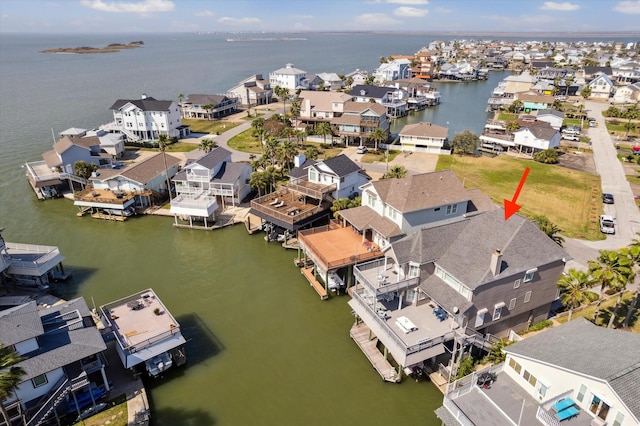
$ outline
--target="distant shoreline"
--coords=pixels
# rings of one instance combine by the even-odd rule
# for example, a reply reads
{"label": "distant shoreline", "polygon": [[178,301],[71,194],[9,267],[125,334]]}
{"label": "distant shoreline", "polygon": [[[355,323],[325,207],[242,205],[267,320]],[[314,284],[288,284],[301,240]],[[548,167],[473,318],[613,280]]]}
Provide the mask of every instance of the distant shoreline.
{"label": "distant shoreline", "polygon": [[125,44],[113,43],[101,48],[89,47],[86,46],[70,48],[61,48],[47,49],[40,52],[42,53],[65,54],[79,54],[102,53],[114,53],[124,49],[131,49],[141,47],[145,44],[141,41],[136,41]]}

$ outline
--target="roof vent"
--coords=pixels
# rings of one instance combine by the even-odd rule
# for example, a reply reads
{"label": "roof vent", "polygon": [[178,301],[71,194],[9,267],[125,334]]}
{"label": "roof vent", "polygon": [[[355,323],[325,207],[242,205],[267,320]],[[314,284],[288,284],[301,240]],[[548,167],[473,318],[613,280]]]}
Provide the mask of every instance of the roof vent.
{"label": "roof vent", "polygon": [[501,271],[502,263],[502,257],[501,250],[497,249],[492,253],[490,267],[493,276],[497,276]]}

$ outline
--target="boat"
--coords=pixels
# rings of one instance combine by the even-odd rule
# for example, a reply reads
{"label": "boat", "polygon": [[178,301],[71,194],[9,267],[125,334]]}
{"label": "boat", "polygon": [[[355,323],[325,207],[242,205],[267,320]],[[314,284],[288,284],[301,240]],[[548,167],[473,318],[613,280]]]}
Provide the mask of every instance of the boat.
{"label": "boat", "polygon": [[77,394],[74,399],[72,395],[69,400],[67,412],[72,413],[91,404],[107,395],[108,392],[102,387],[96,387],[88,391],[81,393]]}
{"label": "boat", "polygon": [[76,422],[85,419],[94,415],[105,409],[107,406],[107,404],[103,402],[98,404],[97,404],[86,409],[82,411],[80,415],[76,418]]}
{"label": "boat", "polygon": [[104,212],[108,214],[121,216],[128,217],[129,217],[135,214],[135,210],[131,207],[128,207],[124,209],[104,209]]}
{"label": "boat", "polygon": [[340,289],[345,288],[346,286],[343,280],[334,272],[328,274],[328,288],[332,291],[336,291]]}
{"label": "boat", "polygon": [[152,358],[145,361],[145,365],[146,369],[150,376],[155,378],[163,372],[171,367],[173,363],[172,359],[168,352],[164,352],[161,354],[157,355]]}

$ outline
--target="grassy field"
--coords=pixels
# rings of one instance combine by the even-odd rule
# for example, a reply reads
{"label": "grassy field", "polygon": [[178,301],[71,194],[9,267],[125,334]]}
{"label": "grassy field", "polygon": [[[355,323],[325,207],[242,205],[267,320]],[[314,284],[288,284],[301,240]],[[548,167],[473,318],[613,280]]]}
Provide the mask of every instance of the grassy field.
{"label": "grassy field", "polygon": [[601,185],[599,176],[560,167],[556,165],[548,165],[528,160],[517,159],[506,156],[500,156],[493,158],[450,155],[452,156],[440,156],[437,166],[437,170],[451,169],[463,181],[466,188],[478,188],[502,206],[504,198],[511,200],[526,167],[530,167],[530,172],[517,201],[522,207],[519,214],[526,216],[537,214],[545,215],[562,230],[562,234],[569,237],[591,240],[603,239],[598,227],[598,218],[603,209],[601,201]]}
{"label": "grassy field", "polygon": [[128,414],[126,401],[105,410],[91,417],[73,424],[75,425],[90,426],[101,426],[105,425],[114,426],[127,426],[127,418]]}
{"label": "grassy field", "polygon": [[[595,322],[597,325],[606,326],[610,319],[617,300],[617,295],[601,303],[599,314]],[[624,321],[630,305],[634,296],[632,292],[626,292],[623,296],[623,301],[617,313],[614,323],[616,327],[620,327]],[[591,321],[595,312],[596,304],[592,304],[579,310],[574,311],[572,315],[572,319],[579,317],[583,317]],[[630,330],[635,333],[640,333],[640,320],[639,322],[636,314],[630,322]],[[563,323],[567,322],[568,318],[568,315],[564,315],[557,318],[558,322]]]}
{"label": "grassy field", "polygon": [[190,126],[191,132],[196,133],[207,133],[213,135],[217,133],[222,133],[230,129],[239,125],[240,123],[223,120],[205,120],[187,119],[183,119],[182,124]]}
{"label": "grassy field", "polygon": [[[166,152],[170,153],[171,152],[189,152],[197,149],[199,144],[180,142],[174,143],[176,144],[167,145]],[[127,147],[128,150],[133,150],[133,151],[137,150],[146,151],[155,151],[159,152],[158,148],[131,147]]]}
{"label": "grassy field", "polygon": [[[252,153],[259,157],[262,153],[262,151],[259,140],[252,136],[252,129],[249,129],[235,136],[228,141],[228,146],[233,149],[244,152]],[[322,147],[323,144],[312,142],[305,142],[298,148],[298,152],[303,153],[308,148],[313,146],[319,151],[319,158],[331,158],[336,156],[341,153],[343,148],[339,147],[325,148]],[[292,142],[296,143],[293,139]]]}

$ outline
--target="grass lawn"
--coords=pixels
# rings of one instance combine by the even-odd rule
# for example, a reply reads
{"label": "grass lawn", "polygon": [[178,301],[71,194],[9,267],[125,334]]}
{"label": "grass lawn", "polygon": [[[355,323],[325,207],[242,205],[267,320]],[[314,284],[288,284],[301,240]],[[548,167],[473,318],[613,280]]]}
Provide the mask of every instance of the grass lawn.
{"label": "grass lawn", "polygon": [[[189,152],[197,149],[199,144],[180,142],[174,143],[176,144],[167,145],[166,152],[170,153],[171,152]],[[128,147],[128,149],[146,151],[155,151],[159,152],[158,148],[131,147]]]}
{"label": "grass lawn", "polygon": [[239,125],[240,123],[224,120],[203,120],[187,119],[183,119],[182,124],[190,126],[191,132],[196,133],[201,133],[216,134],[217,132],[222,133],[230,129]]}
{"label": "grass lawn", "polygon": [[[262,151],[259,140],[251,135],[253,129],[248,129],[238,135],[231,138],[228,142],[229,147],[239,151],[253,153],[260,157]],[[323,148],[324,144],[312,142],[304,142],[301,148],[297,149],[299,153],[303,153],[308,148],[313,146],[319,151],[319,158],[331,158],[336,156],[342,152],[343,148],[339,147]],[[291,141],[295,143],[295,140]]]}
{"label": "grass lawn", "polygon": [[116,405],[80,422],[74,423],[74,425],[91,426],[101,426],[105,425],[114,426],[127,426],[127,418],[128,414],[126,401],[117,405]]}
{"label": "grass lawn", "polygon": [[451,155],[439,157],[437,170],[451,169],[463,181],[466,188],[477,188],[501,206],[505,198],[511,200],[526,167],[530,167],[530,172],[517,201],[522,206],[520,213],[524,216],[539,214],[546,216],[562,230],[562,234],[569,237],[591,240],[599,240],[605,238],[600,234],[597,220],[603,209],[601,201],[601,185],[599,176],[554,165],[547,165],[529,160],[517,159],[503,155],[494,158]]}
{"label": "grass lawn", "polygon": [[[616,296],[602,302],[596,323],[598,325],[607,326],[614,308],[617,301],[617,296]],[[623,296],[622,302],[615,319],[614,324],[616,327],[620,327],[624,321],[630,304],[633,299],[634,293],[630,292],[626,292]],[[579,317],[583,317],[591,321],[595,312],[596,304],[592,304],[580,310],[574,311],[572,315],[572,319]],[[635,333],[640,333],[640,321],[638,321],[638,314],[637,313],[632,318],[630,322],[631,331]],[[568,315],[557,318],[558,322],[563,323],[567,322],[568,318]],[[636,311],[638,308],[636,305]]]}
{"label": "grass lawn", "polygon": [[[386,152],[382,150],[376,153],[372,150],[363,155],[360,161],[364,163],[386,162]],[[389,150],[389,156],[388,161],[391,162],[395,157],[402,152],[395,150]]]}

